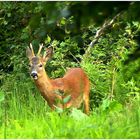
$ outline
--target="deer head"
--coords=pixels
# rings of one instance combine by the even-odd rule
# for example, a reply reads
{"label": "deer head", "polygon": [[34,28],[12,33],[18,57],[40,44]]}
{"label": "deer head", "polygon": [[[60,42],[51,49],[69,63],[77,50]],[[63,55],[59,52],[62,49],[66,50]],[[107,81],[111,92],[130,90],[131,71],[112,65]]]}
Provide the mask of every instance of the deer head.
{"label": "deer head", "polygon": [[26,53],[27,57],[29,58],[30,74],[34,80],[36,80],[40,78],[43,74],[45,72],[45,68],[44,68],[47,61],[52,55],[53,53],[53,49],[51,46],[50,48],[46,48],[46,50],[43,55],[41,55],[41,51],[44,46],[42,45],[44,44],[39,45],[39,49],[37,55],[35,55],[32,44],[30,42],[30,46],[27,48]]}

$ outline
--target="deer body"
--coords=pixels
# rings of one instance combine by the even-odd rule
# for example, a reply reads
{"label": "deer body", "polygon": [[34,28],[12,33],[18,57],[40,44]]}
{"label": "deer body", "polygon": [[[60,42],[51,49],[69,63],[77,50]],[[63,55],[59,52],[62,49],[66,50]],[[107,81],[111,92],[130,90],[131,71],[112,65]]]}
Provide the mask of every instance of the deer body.
{"label": "deer body", "polygon": [[[63,78],[51,79],[50,79],[46,73],[44,66],[44,61],[46,62],[50,56],[52,50],[49,52],[47,48],[47,54],[44,58],[37,56],[34,55],[32,48],[32,46],[30,46],[30,51],[28,47],[27,54],[27,55],[29,58],[31,66],[31,75],[34,79],[34,81],[38,89],[40,90],[41,94],[47,102],[49,106],[53,109],[54,109],[57,107],[61,107],[62,109],[66,108],[73,107],[79,108],[82,102],[84,102],[85,111],[88,115],[89,111],[89,80],[87,76],[84,71],[80,68],[72,68],[67,71]],[[66,102],[62,102],[66,99],[67,97],[67,101]]]}

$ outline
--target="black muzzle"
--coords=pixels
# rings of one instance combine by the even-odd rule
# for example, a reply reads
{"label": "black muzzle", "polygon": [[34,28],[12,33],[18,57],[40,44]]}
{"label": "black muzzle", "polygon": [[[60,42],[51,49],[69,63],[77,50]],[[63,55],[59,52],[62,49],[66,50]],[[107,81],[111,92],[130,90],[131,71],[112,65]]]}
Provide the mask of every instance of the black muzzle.
{"label": "black muzzle", "polygon": [[35,80],[36,78],[37,80],[38,76],[36,72],[32,72],[31,75]]}

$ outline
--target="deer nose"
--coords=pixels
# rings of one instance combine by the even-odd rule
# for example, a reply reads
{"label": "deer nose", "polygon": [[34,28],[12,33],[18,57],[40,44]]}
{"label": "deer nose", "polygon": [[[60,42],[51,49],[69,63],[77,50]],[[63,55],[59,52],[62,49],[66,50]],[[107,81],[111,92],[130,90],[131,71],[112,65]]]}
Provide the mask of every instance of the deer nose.
{"label": "deer nose", "polygon": [[36,71],[32,71],[31,74],[31,76],[35,79],[37,79],[38,76]]}

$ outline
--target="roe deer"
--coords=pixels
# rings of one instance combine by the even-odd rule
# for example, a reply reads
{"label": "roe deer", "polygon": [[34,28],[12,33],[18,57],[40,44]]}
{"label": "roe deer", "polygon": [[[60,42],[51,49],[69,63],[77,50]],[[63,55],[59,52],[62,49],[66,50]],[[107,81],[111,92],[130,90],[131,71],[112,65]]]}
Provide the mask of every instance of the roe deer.
{"label": "roe deer", "polygon": [[[51,79],[50,79],[46,73],[45,69],[45,65],[48,59],[52,56],[53,52],[53,48],[51,47],[46,49],[43,56],[41,55],[40,54],[41,51],[43,47],[43,44],[39,45],[39,49],[37,55],[34,54],[34,51],[31,43],[30,42],[30,47],[27,48],[26,53],[30,63],[30,72],[31,76],[34,80],[34,81],[42,96],[44,97],[48,104],[52,109],[56,109],[56,107],[59,107],[63,109],[65,108],[74,107],[79,108],[82,102],[84,102],[84,110],[87,115],[89,112],[89,80],[87,76],[81,68],[72,68],[67,71],[63,78]],[[65,102],[62,101],[66,100],[65,101]]]}

